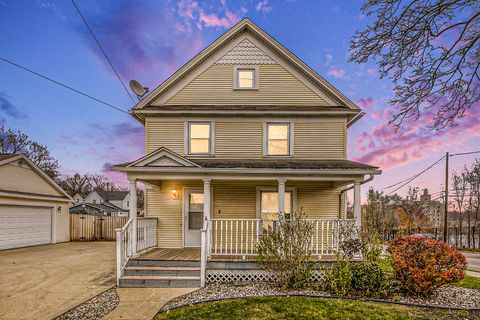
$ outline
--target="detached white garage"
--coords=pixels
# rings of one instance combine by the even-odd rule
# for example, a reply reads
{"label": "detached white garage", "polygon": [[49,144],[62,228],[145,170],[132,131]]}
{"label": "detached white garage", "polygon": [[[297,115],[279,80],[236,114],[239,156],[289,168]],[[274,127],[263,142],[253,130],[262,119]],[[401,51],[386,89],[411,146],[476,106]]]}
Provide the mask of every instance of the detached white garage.
{"label": "detached white garage", "polygon": [[69,241],[69,224],[68,205],[71,199],[55,182],[23,155],[0,154],[0,250]]}

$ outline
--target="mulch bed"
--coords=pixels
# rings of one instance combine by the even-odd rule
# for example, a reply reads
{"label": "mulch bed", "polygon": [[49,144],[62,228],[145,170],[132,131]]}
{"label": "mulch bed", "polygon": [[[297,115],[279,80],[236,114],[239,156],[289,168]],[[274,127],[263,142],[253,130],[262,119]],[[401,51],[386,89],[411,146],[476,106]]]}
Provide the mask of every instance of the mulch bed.
{"label": "mulch bed", "polygon": [[76,307],[68,311],[59,317],[55,318],[55,320],[75,320],[73,319],[92,320],[101,319],[110,312],[117,307],[120,301],[115,288],[111,288]]}
{"label": "mulch bed", "polygon": [[[287,295],[301,295],[318,297],[333,298],[330,294],[326,292],[307,290],[298,290],[286,292],[281,290],[273,285],[268,283],[250,283],[246,284],[220,283],[212,283],[198,290],[172,300],[163,306],[160,312],[200,303],[205,302],[234,298]],[[480,309],[480,290],[470,289],[452,286],[445,286],[438,289],[431,298],[425,298],[398,296],[393,300],[381,300],[384,302],[389,302],[413,305],[457,309]]]}

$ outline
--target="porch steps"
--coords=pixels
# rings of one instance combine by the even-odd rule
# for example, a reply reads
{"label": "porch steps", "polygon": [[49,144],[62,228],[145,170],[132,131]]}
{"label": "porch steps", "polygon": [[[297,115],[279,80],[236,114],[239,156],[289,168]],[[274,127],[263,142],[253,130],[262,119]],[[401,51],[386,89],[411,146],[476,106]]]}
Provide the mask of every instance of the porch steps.
{"label": "porch steps", "polygon": [[156,287],[175,288],[200,287],[200,261],[151,260],[131,259],[127,264],[124,270],[124,274],[120,279],[120,287]]}
{"label": "porch steps", "polygon": [[184,276],[160,276],[142,275],[140,276],[124,276],[120,278],[120,287],[140,287],[145,288],[149,287],[164,288],[185,288],[200,287],[200,277]]}

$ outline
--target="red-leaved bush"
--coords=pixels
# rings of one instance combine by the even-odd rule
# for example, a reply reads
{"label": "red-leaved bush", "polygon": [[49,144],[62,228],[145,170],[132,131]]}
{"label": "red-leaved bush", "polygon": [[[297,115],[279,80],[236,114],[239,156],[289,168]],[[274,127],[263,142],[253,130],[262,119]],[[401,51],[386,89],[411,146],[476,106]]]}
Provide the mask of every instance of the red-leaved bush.
{"label": "red-leaved bush", "polygon": [[432,294],[435,289],[445,284],[459,281],[463,279],[467,265],[465,257],[455,248],[443,242],[420,236],[405,236],[396,238],[392,241],[388,249],[392,256],[394,269],[396,277],[411,294],[428,296]]}

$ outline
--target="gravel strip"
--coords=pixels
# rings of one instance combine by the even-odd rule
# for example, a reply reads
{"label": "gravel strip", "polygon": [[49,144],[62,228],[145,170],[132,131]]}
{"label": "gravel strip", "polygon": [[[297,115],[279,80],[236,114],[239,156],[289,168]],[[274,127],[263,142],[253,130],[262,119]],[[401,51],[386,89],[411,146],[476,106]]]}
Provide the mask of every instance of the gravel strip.
{"label": "gravel strip", "polygon": [[[202,302],[206,302],[223,299],[283,295],[303,295],[323,297],[331,297],[331,294],[326,292],[307,290],[283,291],[271,284],[267,283],[244,284],[220,283],[212,283],[198,290],[170,301],[162,307],[161,311],[165,311]],[[480,308],[480,291],[476,290],[452,286],[446,286],[438,289],[430,299],[398,296],[391,302],[396,302],[441,307],[453,308],[476,309]]]}
{"label": "gravel strip", "polygon": [[73,319],[91,320],[102,319],[106,315],[116,308],[119,303],[119,298],[116,292],[116,288],[112,288],[100,294],[85,302],[73,309],[54,319],[57,320],[75,320]]}

